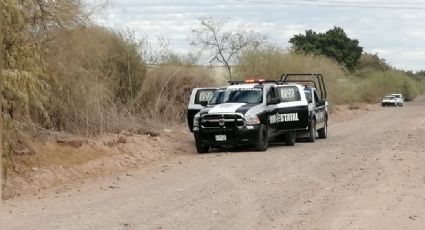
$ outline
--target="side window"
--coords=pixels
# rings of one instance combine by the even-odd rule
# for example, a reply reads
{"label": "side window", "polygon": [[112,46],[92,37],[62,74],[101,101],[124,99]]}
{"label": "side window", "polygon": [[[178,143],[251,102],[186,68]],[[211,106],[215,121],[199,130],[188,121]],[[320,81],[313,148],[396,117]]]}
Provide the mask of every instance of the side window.
{"label": "side window", "polygon": [[272,98],[275,98],[276,97],[274,88],[270,88],[267,94],[266,98],[267,102],[270,102]]}
{"label": "side window", "polygon": [[308,102],[308,103],[312,103],[312,97],[311,90],[309,89],[304,89],[304,91],[306,98]]}
{"label": "side window", "polygon": [[201,102],[207,102],[211,99],[213,95],[216,90],[214,89],[199,89],[196,94],[194,103],[197,104],[201,104]]}
{"label": "side window", "polygon": [[279,87],[277,93],[278,91],[278,96],[281,100],[283,102],[290,102],[299,101],[301,100],[301,96],[299,91],[297,87],[293,86],[287,86],[283,87]]}

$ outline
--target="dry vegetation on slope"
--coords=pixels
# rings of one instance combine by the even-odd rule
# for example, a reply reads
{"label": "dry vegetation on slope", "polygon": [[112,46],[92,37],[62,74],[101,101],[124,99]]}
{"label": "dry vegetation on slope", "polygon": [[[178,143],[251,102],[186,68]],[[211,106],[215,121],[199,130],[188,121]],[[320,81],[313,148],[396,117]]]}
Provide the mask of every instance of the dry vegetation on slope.
{"label": "dry vegetation on slope", "polygon": [[[175,63],[179,66],[175,68],[165,66],[149,69],[144,59],[144,43],[135,40],[131,33],[116,31],[97,25],[89,19],[90,13],[81,1],[47,1],[43,0],[29,1],[4,0],[0,2],[0,98],[2,119],[5,123],[4,128],[0,130],[3,147],[2,162],[3,167],[2,176],[6,178],[10,174],[16,173],[19,161],[13,159],[18,157],[15,150],[22,148],[33,149],[33,137],[25,138],[32,132],[45,132],[49,133],[62,132],[88,137],[111,133],[118,133],[122,130],[142,127],[154,120],[161,122],[167,121],[176,123],[183,120],[184,106],[187,101],[187,96],[191,88],[205,84],[214,84],[210,79],[210,74],[202,70],[193,71],[190,63]],[[35,155],[44,154],[43,150],[38,150]]]}

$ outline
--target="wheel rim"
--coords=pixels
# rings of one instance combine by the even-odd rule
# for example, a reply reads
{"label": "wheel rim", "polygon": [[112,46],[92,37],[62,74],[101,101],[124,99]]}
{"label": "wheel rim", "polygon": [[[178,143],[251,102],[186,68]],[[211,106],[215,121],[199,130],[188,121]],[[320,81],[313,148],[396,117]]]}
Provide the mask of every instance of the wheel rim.
{"label": "wheel rim", "polygon": [[327,136],[327,121],[325,121],[324,132],[325,136]]}

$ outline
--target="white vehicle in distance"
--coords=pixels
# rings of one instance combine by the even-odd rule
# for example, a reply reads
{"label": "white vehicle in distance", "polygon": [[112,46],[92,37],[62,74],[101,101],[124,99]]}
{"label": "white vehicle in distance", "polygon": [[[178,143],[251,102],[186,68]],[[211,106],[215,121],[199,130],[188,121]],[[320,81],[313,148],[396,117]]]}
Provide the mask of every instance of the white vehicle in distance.
{"label": "white vehicle in distance", "polygon": [[403,106],[404,102],[404,98],[402,94],[392,94],[389,96],[394,96],[397,102],[397,106]]}
{"label": "white vehicle in distance", "polygon": [[389,95],[383,98],[381,103],[382,107],[390,106],[394,106],[393,107],[398,105],[398,102],[395,96]]}

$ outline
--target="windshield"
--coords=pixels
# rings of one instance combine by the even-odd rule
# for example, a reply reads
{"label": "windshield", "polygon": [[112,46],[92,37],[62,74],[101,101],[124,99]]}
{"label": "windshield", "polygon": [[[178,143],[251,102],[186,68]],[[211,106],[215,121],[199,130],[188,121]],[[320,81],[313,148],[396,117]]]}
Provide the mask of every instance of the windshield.
{"label": "windshield", "polygon": [[209,104],[233,103],[262,103],[263,99],[263,93],[262,88],[229,88],[227,89],[221,89],[217,90],[215,94],[213,96]]}
{"label": "windshield", "polygon": [[387,96],[383,98],[387,100],[392,100],[396,98],[393,96]]}

